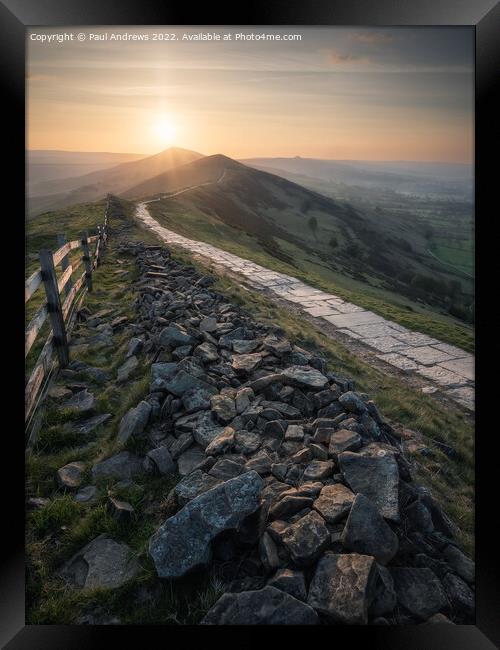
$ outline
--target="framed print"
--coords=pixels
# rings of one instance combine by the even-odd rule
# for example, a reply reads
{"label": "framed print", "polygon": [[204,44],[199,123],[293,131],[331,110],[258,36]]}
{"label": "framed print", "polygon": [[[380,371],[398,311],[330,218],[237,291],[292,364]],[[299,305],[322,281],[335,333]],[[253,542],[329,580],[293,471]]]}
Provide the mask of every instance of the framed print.
{"label": "framed print", "polygon": [[498,350],[498,324],[491,312],[495,273],[495,166],[486,156],[493,147],[499,7],[495,2],[339,2],[255,4],[225,15],[218,6],[197,11],[158,2],[4,2],[1,9],[6,108],[6,198],[13,199],[4,228],[5,249],[12,253],[4,278],[15,320],[23,311],[14,277],[24,277],[24,392],[21,388],[21,360],[12,359],[12,412],[24,416],[24,435],[4,436],[15,477],[7,482],[6,552],[2,569],[2,641],[5,648],[79,648],[166,638],[186,643],[185,634],[266,634],[306,626],[308,635],[335,625],[335,636],[382,648],[494,648],[498,642],[498,564],[493,527],[495,508],[494,434],[496,386],[493,361]]}

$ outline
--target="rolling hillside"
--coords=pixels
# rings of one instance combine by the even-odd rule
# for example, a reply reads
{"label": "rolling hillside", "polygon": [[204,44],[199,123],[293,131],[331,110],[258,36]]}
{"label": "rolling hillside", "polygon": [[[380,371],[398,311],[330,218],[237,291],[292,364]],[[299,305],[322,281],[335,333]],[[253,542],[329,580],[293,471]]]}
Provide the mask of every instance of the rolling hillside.
{"label": "rolling hillside", "polygon": [[328,282],[343,282],[352,288],[370,287],[375,291],[405,298],[410,307],[427,304],[443,313],[467,317],[466,310],[472,299],[472,281],[454,269],[445,267],[429,253],[426,232],[409,221],[405,222],[392,216],[386,223],[383,213],[358,209],[343,201],[337,201],[273,174],[254,169],[223,156],[210,156],[170,171],[128,190],[124,195],[130,199],[162,197],[149,206],[153,215],[170,228],[190,237],[210,241],[216,245],[238,246],[243,256],[255,256],[260,251],[292,266],[298,271],[312,272]]}
{"label": "rolling hillside", "polygon": [[82,152],[51,150],[28,150],[26,154],[27,172],[29,188],[29,193],[33,195],[44,193],[44,185],[46,181],[60,180],[72,177],[76,177],[116,166],[120,164],[137,160],[146,157],[142,154],[102,152]]}
{"label": "rolling hillside", "polygon": [[105,170],[96,171],[85,175],[49,181],[38,185],[37,196],[29,196],[29,215],[36,215],[48,210],[101,199],[108,193],[120,194],[136,184],[156,176],[161,172],[204,157],[199,153],[178,148],[170,148],[158,154],[137,160],[120,164]]}
{"label": "rolling hillside", "polygon": [[235,252],[251,259],[264,255],[263,264],[284,263],[297,275],[305,273],[327,286],[344,287],[347,291],[368,292],[410,311],[430,310],[447,318],[451,316],[469,323],[472,319],[473,279],[464,269],[440,261],[432,245],[426,222],[398,210],[382,208],[366,200],[357,202],[334,198],[277,175],[251,167],[220,154],[208,156],[180,149],[170,149],[160,154],[73,179],[61,181],[74,188],[57,195],[37,197],[38,212],[102,199],[109,192],[131,200],[150,198],[160,199],[151,204],[153,215],[170,228],[192,238],[208,241],[222,247],[232,247]]}

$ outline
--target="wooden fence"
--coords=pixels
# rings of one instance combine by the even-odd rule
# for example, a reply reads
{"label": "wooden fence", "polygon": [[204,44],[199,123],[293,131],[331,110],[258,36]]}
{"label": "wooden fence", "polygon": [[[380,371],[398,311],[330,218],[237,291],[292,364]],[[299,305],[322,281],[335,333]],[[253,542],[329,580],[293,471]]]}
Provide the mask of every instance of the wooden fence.
{"label": "wooden fence", "polygon": [[[45,301],[37,310],[25,329],[25,358],[31,350],[47,318],[50,320],[50,331],[25,387],[25,423],[28,427],[47,386],[51,376],[56,368],[65,368],[69,362],[68,335],[75,322],[77,312],[87,291],[92,291],[92,272],[98,265],[108,238],[108,222],[109,200],[105,212],[103,225],[98,226],[96,235],[89,237],[88,232],[84,232],[79,240],[68,241],[64,235],[57,236],[60,247],[53,253],[45,249],[39,252],[40,267],[25,281],[25,305],[43,284],[45,294]],[[70,252],[76,249],[81,249],[83,254],[76,264],[70,261]],[[55,271],[60,264],[60,274]],[[75,276],[83,267],[83,273]]]}

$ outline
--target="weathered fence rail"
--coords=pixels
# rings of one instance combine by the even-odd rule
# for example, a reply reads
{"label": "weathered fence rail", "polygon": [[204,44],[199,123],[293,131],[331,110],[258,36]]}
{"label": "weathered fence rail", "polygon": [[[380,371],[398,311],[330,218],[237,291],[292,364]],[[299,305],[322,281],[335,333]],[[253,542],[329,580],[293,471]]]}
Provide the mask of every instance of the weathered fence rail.
{"label": "weathered fence rail", "polygon": [[[25,329],[25,357],[27,357],[45,323],[49,319],[50,331],[25,386],[25,424],[28,425],[43,394],[43,390],[55,368],[63,368],[69,364],[69,351],[68,338],[79,308],[87,292],[92,290],[92,273],[99,263],[108,238],[109,199],[104,216],[103,224],[97,227],[97,234],[89,237],[85,231],[78,240],[68,241],[65,235],[58,235],[59,248],[54,252],[42,249],[39,253],[40,267],[25,281],[25,304],[35,295],[43,284],[45,292],[45,300],[38,308]],[[82,249],[82,257],[75,262],[70,260],[70,253],[77,249]],[[60,264],[61,271],[58,277],[56,269]]]}

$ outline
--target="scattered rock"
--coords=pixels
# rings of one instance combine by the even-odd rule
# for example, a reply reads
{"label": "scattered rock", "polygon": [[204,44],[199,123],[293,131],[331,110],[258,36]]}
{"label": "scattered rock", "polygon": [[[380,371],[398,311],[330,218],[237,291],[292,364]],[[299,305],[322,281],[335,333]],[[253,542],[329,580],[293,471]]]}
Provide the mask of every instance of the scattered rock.
{"label": "scattered rock", "polygon": [[140,567],[133,557],[131,549],[126,545],[115,541],[105,535],[100,535],[75,554],[61,569],[59,575],[74,589],[93,589],[100,588],[113,589],[121,586],[138,575],[140,571]]}
{"label": "scattered rock", "polygon": [[97,499],[97,495],[98,491],[96,486],[90,485],[82,488],[75,494],[74,498],[76,502],[82,503],[91,504],[95,503]]}
{"label": "scattered rock", "polygon": [[464,555],[458,548],[452,545],[446,547],[443,553],[445,559],[455,572],[467,583],[472,584],[475,579],[475,563]]}
{"label": "scattered rock", "polygon": [[128,379],[135,369],[140,365],[136,356],[131,356],[117,369],[117,383],[123,383],[128,380]]}
{"label": "scattered rock", "polygon": [[307,593],[304,575],[301,571],[287,568],[283,569],[279,569],[268,582],[268,585],[281,590],[302,601],[307,600]]}
{"label": "scattered rock", "polygon": [[197,446],[190,446],[190,448],[179,456],[177,460],[178,466],[178,471],[181,476],[186,476],[196,469],[207,459],[203,449],[196,445]]}
{"label": "scattered rock", "polygon": [[152,407],[147,401],[141,401],[136,407],[129,410],[121,420],[117,437],[117,442],[120,444],[125,444],[130,437],[141,434],[146,426],[150,416]]}
{"label": "scattered rock", "polygon": [[368,408],[358,394],[352,391],[348,391],[341,395],[338,400],[345,410],[360,415],[364,413]]}
{"label": "scattered rock", "polygon": [[337,458],[339,454],[348,451],[356,451],[360,449],[362,444],[362,440],[360,435],[353,431],[345,429],[341,429],[331,434],[329,441],[329,446],[328,453],[330,457]]}
{"label": "scattered rock", "polygon": [[175,348],[186,345],[192,345],[196,342],[193,337],[187,334],[172,326],[164,327],[159,336],[159,341],[161,345],[166,347]]}
{"label": "scattered rock", "polygon": [[93,394],[88,391],[88,389],[84,389],[74,394],[71,398],[62,403],[62,408],[65,409],[76,411],[80,413],[85,413],[93,410],[95,405],[95,398]]}
{"label": "scattered rock", "polygon": [[143,464],[142,459],[127,451],[123,451],[115,455],[94,465],[92,469],[92,475],[94,480],[110,478],[117,479],[130,479],[139,474],[143,473]]}
{"label": "scattered rock", "polygon": [[57,470],[57,481],[60,487],[68,489],[75,489],[79,487],[83,479],[83,473],[85,469],[85,464],[81,462],[72,462]]}
{"label": "scattered rock", "polygon": [[376,580],[375,563],[373,557],[356,554],[339,554],[327,553],[319,562],[310,585],[307,602],[318,612],[330,618],[334,623],[352,625],[368,624],[368,609],[374,597]]}
{"label": "scattered rock", "polygon": [[166,446],[160,446],[160,447],[150,450],[147,454],[144,460],[144,466],[146,471],[151,472],[157,472],[161,475],[169,475],[175,473],[176,467],[169,450]]}
{"label": "scattered rock", "polygon": [[185,476],[175,487],[174,490],[179,506],[183,506],[196,497],[211,489],[220,483],[220,480],[205,473],[200,470],[196,470]]}
{"label": "scattered rock", "polygon": [[227,424],[236,417],[236,409],[234,400],[227,395],[221,394],[215,395],[211,398],[211,408],[220,422]]}
{"label": "scattered rock", "polygon": [[395,567],[390,567],[390,572],[394,582],[394,587],[397,597],[398,603],[402,606],[412,615],[422,620],[426,620],[446,606],[447,602],[446,595],[440,582],[434,573],[429,568]]}
{"label": "scattered rock", "polygon": [[333,471],[333,463],[330,461],[323,461],[315,460],[308,464],[304,472],[303,477],[303,481],[319,481],[327,478],[332,475]]}
{"label": "scattered rock", "polygon": [[399,546],[398,538],[383,518],[374,504],[360,492],[355,498],[348,516],[341,540],[343,545],[351,551],[361,554],[374,556],[378,563],[385,565],[397,554]]}
{"label": "scattered rock", "polygon": [[376,505],[383,517],[395,522],[399,522],[399,472],[397,463],[392,453],[381,450],[381,454],[376,456],[370,456],[352,452],[342,452],[338,457],[341,470],[348,484],[355,494],[362,493]]}
{"label": "scattered rock", "polygon": [[113,517],[121,524],[128,523],[132,519],[134,514],[134,510],[131,504],[127,502],[117,499],[113,497],[108,497],[108,509]]}
{"label": "scattered rock", "polygon": [[247,472],[220,485],[194,498],[175,515],[167,519],[164,523],[150,539],[149,550],[159,576],[163,578],[177,578],[200,566],[206,565],[211,559],[211,541],[223,531],[237,528],[245,518],[255,512],[259,506],[259,498],[263,485],[262,480],[256,472]]}
{"label": "scattered rock", "polygon": [[313,502],[313,508],[318,511],[328,524],[335,524],[344,518],[349,512],[354,501],[354,494],[348,488],[338,483],[333,485],[328,485],[322,488],[319,497]]}
{"label": "scattered rock", "polygon": [[305,366],[292,366],[282,371],[282,377],[287,384],[301,388],[316,390],[319,390],[323,388],[328,384],[328,380],[322,373],[315,369]]}
{"label": "scattered rock", "polygon": [[322,552],[327,548],[330,543],[330,534],[322,517],[317,512],[312,511],[297,521],[286,528],[281,535],[281,539],[283,543],[289,551],[293,560],[299,565],[309,565],[318,559]]}
{"label": "scattered rock", "polygon": [[235,593],[227,593],[222,596],[207,614],[201,622],[203,624],[222,625],[318,625],[318,617],[312,608],[284,591],[271,586],[267,586],[260,590]]}
{"label": "scattered rock", "polygon": [[225,427],[222,432],[215,437],[205,449],[205,453],[208,455],[217,455],[223,453],[231,448],[233,444],[235,437],[235,431],[230,427]]}

